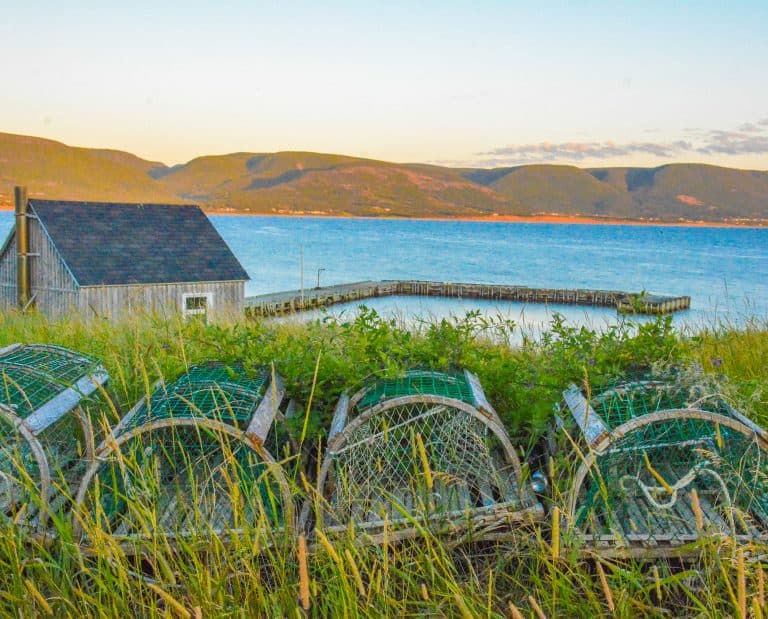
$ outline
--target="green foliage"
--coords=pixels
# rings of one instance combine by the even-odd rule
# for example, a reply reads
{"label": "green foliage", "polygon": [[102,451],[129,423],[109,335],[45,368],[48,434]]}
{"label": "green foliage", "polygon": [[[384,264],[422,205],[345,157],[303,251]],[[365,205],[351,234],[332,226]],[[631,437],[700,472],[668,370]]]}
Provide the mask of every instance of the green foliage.
{"label": "green foliage", "polygon": [[[758,320],[739,330],[720,326],[689,335],[677,333],[667,317],[647,322],[626,321],[599,331],[573,326],[558,315],[540,339],[525,338],[521,347],[508,345],[517,325],[471,312],[458,318],[406,326],[363,307],[356,315],[340,319],[329,317],[307,323],[277,322],[206,324],[144,316],[122,323],[70,320],[55,323],[40,316],[0,315],[0,346],[16,341],[53,343],[79,350],[102,360],[110,373],[115,412],[105,405],[103,413],[113,421],[132,406],[161,376],[171,380],[188,366],[211,358],[257,365],[272,363],[286,379],[288,392],[306,405],[312,392],[308,445],[322,437],[339,393],[357,388],[371,375],[395,377],[407,368],[426,367],[443,370],[465,367],[478,374],[490,399],[517,442],[530,448],[551,417],[552,408],[569,382],[588,381],[594,388],[648,368],[697,361],[705,370],[730,376],[733,399],[758,421],[768,421],[768,325]],[[455,548],[428,533],[413,542],[394,547],[362,547],[348,537],[317,545],[308,557],[310,616],[512,616],[512,605],[525,616],[535,616],[534,604],[549,616],[738,616],[741,611],[740,589],[746,591],[746,604],[751,608],[760,601],[761,562],[740,567],[734,550],[720,539],[705,543],[695,570],[680,564],[658,562],[655,569],[628,562],[602,561],[605,585],[597,575],[595,565],[565,551],[553,560],[546,523],[514,547],[466,546]],[[173,551],[164,539],[157,539],[142,561],[128,557],[102,532],[89,530],[97,553],[86,557],[75,543],[70,521],[59,515],[53,519],[60,540],[52,544],[30,542],[10,521],[0,520],[0,616],[300,616],[298,553],[290,539],[278,537],[268,549],[237,540],[227,548],[215,541]],[[295,477],[295,490],[298,495],[305,489]]]}

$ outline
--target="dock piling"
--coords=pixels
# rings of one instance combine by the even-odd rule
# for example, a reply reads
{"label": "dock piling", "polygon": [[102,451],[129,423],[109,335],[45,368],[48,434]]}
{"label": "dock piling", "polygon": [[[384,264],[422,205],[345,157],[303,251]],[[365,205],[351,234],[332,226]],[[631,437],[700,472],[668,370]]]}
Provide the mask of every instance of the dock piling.
{"label": "dock piling", "polygon": [[607,290],[533,288],[521,286],[469,283],[439,282],[416,280],[380,280],[328,286],[307,290],[279,292],[246,298],[246,315],[253,317],[275,316],[305,309],[322,307],[374,297],[400,295],[407,296],[427,296],[466,299],[484,299],[502,301],[551,304],[555,303],[609,307],[613,307],[622,313],[659,315],[690,309],[690,296],[668,296]]}

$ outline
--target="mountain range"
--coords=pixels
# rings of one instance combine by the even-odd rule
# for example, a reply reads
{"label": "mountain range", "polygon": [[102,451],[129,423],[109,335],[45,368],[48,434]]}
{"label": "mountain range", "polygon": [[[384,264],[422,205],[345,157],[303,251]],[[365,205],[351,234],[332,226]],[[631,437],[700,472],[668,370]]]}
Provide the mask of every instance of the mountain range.
{"label": "mountain range", "polygon": [[306,152],[242,153],[198,157],[184,164],[169,166],[117,150],[72,147],[49,139],[0,133],[0,206],[11,207],[13,185],[27,185],[31,197],[102,201],[199,203],[208,212],[228,212],[244,214],[307,214],[345,216],[418,217],[474,217],[559,215],[563,216],[669,222],[690,221],[753,223],[768,223],[768,171],[751,171],[700,164],[671,164],[650,168],[628,167],[590,168],[542,164],[484,169],[396,163],[346,156]]}

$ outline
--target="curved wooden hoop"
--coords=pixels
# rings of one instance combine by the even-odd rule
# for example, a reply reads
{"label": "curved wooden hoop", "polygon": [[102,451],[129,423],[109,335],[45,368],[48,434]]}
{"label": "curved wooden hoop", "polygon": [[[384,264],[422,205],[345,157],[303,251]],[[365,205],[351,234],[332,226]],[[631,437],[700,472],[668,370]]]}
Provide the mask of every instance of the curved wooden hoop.
{"label": "curved wooden hoop", "polygon": [[93,461],[95,457],[95,437],[92,423],[90,417],[85,412],[79,404],[74,410],[74,414],[82,426],[83,432],[83,437],[85,444],[85,454],[86,458],[89,463]]}
{"label": "curved wooden hoop", "polygon": [[362,400],[366,393],[367,393],[373,389],[374,385],[366,385],[353,394],[350,398],[350,404],[349,409],[351,410]]}
{"label": "curved wooden hoop", "polygon": [[[400,406],[412,404],[434,404],[448,406],[459,410],[475,418],[489,428],[502,444],[507,463],[512,465],[516,476],[518,485],[522,484],[522,468],[518,457],[504,429],[491,418],[471,405],[461,400],[430,394],[414,394],[385,400],[366,410],[363,414],[356,418],[333,438],[325,450],[325,457],[318,475],[316,489],[321,497],[325,496],[325,487],[333,462],[332,456],[344,443],[349,435],[357,428],[379,413]],[[303,531],[308,522],[313,500],[310,496],[303,506],[299,522],[299,526]],[[354,407],[355,398],[359,399],[360,394],[365,392],[365,388],[356,394],[349,402],[348,411]]]}
{"label": "curved wooden hoop", "polygon": [[[290,530],[294,530],[294,517],[293,500],[288,483],[282,468],[256,438],[228,424],[202,417],[186,417],[184,418],[170,418],[158,420],[138,426],[125,433],[114,435],[114,431],[97,449],[93,460],[83,477],[75,500],[74,511],[78,513],[83,509],[88,488],[103,462],[122,445],[132,438],[152,430],[176,427],[203,427],[211,431],[228,435],[242,442],[258,454],[266,463],[269,471],[280,487],[285,511],[284,524]],[[76,538],[83,539],[83,533],[80,519],[76,515],[73,519],[73,531]]]}
{"label": "curved wooden hoop", "polygon": [[47,458],[40,442],[27,423],[8,407],[4,405],[0,404],[0,416],[4,417],[9,424],[22,435],[29,445],[37,463],[39,472],[40,514],[36,528],[38,532],[42,531],[45,527],[49,516],[49,497],[52,488],[49,464]]}
{"label": "curved wooden hoop", "polygon": [[589,472],[595,464],[597,458],[604,453],[610,445],[633,431],[656,422],[673,420],[682,418],[709,421],[729,428],[755,440],[762,449],[768,451],[768,442],[756,432],[740,421],[724,415],[700,409],[686,408],[682,409],[668,409],[647,414],[630,420],[619,426],[610,433],[608,440],[602,443],[599,450],[590,451],[583,460],[579,468],[574,476],[568,500],[568,511],[570,523],[574,520],[579,493],[584,482]]}

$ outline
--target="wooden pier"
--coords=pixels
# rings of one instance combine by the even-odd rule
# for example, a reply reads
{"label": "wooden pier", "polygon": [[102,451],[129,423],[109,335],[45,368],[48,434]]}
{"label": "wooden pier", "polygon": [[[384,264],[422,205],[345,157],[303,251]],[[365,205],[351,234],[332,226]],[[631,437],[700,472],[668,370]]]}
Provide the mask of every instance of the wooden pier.
{"label": "wooden pier", "polygon": [[654,314],[666,314],[688,309],[690,305],[690,296],[665,296],[609,290],[531,288],[523,286],[407,280],[380,280],[359,282],[246,297],[245,302],[246,315],[254,317],[274,316],[377,297],[400,295],[424,296],[547,304],[561,304],[612,307],[623,313]]}

